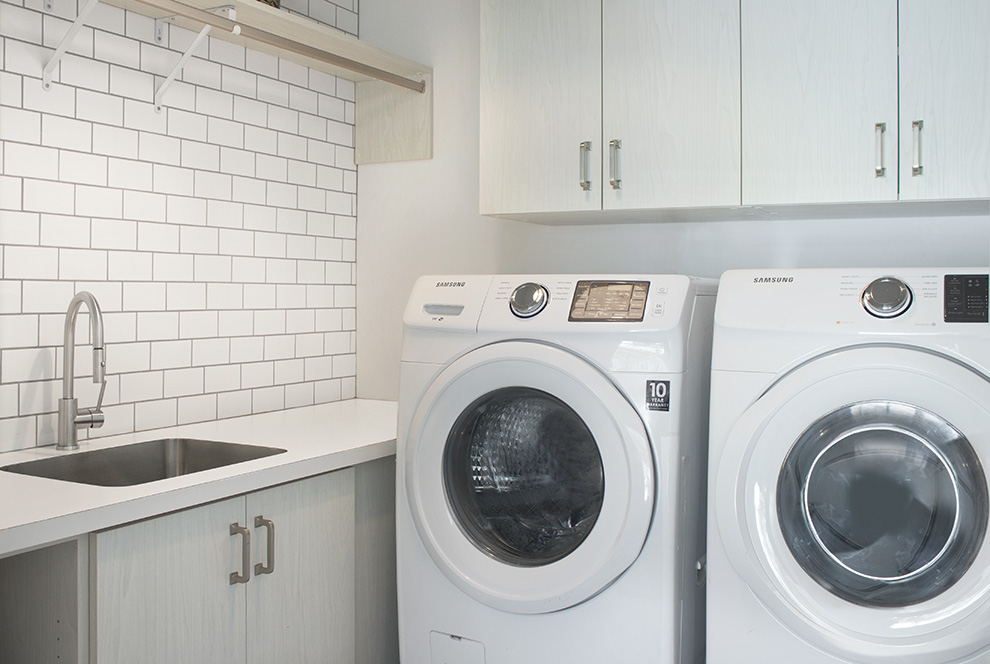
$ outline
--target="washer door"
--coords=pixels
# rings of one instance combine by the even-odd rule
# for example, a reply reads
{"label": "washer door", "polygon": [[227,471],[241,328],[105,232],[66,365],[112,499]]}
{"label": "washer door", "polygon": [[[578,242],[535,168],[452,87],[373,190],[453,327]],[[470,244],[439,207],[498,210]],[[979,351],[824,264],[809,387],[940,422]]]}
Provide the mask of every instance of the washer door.
{"label": "washer door", "polygon": [[655,490],[651,446],[640,417],[618,389],[592,365],[560,348],[529,342],[504,342],[478,349],[453,362],[434,379],[415,412],[407,439],[404,471],[409,504],[421,540],[442,572],[463,591],[494,608],[519,613],[545,613],[572,606],[600,592],[633,563],[642,548],[652,519]]}
{"label": "washer door", "polygon": [[990,554],[984,544],[988,520],[988,485],[981,461],[990,453],[990,383],[982,376],[944,356],[900,346],[861,346],[832,353],[801,365],[771,386],[733,425],[718,466],[713,497],[717,527],[732,564],[761,601],[783,623],[820,649],[858,661],[941,662],[971,654],[990,645],[985,625],[990,618]]}

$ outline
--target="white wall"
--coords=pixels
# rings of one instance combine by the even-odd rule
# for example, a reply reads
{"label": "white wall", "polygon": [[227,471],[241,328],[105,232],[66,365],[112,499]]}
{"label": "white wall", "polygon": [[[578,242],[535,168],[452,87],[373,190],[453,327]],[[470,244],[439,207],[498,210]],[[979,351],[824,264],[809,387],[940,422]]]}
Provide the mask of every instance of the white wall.
{"label": "white wall", "polygon": [[[62,325],[73,293],[90,289],[104,310],[107,370],[106,423],[95,435],[109,435],[353,397],[355,389],[355,315],[356,169],[353,163],[354,84],[288,62],[209,38],[164,97],[166,109],[154,112],[153,93],[195,35],[172,26],[163,45],[154,43],[154,20],[100,3],[56,70],[51,91],[42,90],[41,71],[83,2],[55,0],[53,13],[44,12],[42,0],[1,0],[0,5],[0,385],[0,451],[54,443],[57,400],[61,397]],[[92,382],[86,315],[78,320],[75,391],[82,407],[95,406],[98,389]],[[320,17],[357,26],[354,0],[309,0],[325,5]]]}
{"label": "white wall", "polygon": [[360,39],[434,68],[434,154],[432,160],[359,166],[358,207],[358,386],[358,397],[396,399],[403,307],[416,277],[434,272],[486,273],[505,269],[518,243],[514,228],[529,229],[523,224],[478,216],[478,32],[480,4],[475,0],[362,0],[360,8]]}
{"label": "white wall", "polygon": [[983,266],[990,264],[990,215],[978,213],[963,217],[843,219],[841,208],[836,208],[836,219],[793,220],[771,217],[739,221],[548,227],[478,217],[479,0],[361,0],[360,37],[435,68],[435,155],[432,161],[360,167],[358,243],[358,395],[395,399],[401,338],[401,313],[414,277],[428,273],[541,272],[678,272],[714,277],[733,267],[900,266],[914,265]]}

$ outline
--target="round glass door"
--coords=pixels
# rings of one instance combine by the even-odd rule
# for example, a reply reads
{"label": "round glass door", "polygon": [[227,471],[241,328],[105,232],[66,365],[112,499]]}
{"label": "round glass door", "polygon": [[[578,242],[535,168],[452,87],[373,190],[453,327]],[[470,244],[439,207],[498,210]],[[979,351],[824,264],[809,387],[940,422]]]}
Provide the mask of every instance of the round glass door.
{"label": "round glass door", "polygon": [[930,600],[955,584],[970,567],[985,536],[988,500],[986,482],[979,459],[966,437],[943,418],[913,405],[883,401],[853,403],[828,413],[803,432],[783,462],[777,487],[778,518],[786,542],[797,561],[813,579],[835,595],[865,606],[902,607]]}
{"label": "round glass door", "polygon": [[604,497],[604,472],[598,446],[588,427],[574,410],[552,394],[526,387],[507,387],[488,393],[468,406],[454,424],[447,439],[444,455],[444,482],[450,506],[464,532],[480,550],[511,565],[538,566],[555,562],[575,550],[589,535],[599,515]]}
{"label": "round glass door", "polygon": [[401,457],[406,496],[418,538],[438,567],[461,591],[497,609],[517,613],[550,613],[583,602],[609,585],[636,560],[645,542],[653,518],[656,484],[652,446],[641,418],[624,394],[599,370],[581,358],[562,349],[540,343],[511,341],[492,344],[469,352],[438,372],[415,409]]}

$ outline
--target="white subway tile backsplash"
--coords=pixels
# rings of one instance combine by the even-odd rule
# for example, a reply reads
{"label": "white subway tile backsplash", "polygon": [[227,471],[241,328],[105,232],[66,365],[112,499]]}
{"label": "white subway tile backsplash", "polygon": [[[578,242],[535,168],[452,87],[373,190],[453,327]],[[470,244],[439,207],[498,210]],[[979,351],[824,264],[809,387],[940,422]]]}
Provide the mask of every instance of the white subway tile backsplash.
{"label": "white subway tile backsplash", "polygon": [[139,132],[112,126],[95,124],[92,131],[93,153],[134,159],[138,158]]}
{"label": "white subway tile backsplash", "polygon": [[111,218],[121,218],[123,211],[123,192],[118,189],[113,189],[84,185],[78,185],[75,189],[75,213],[84,216],[97,216]]}
{"label": "white subway tile backsplash", "polygon": [[[138,341],[150,341],[173,340],[179,336],[179,314],[174,312],[149,311],[137,314],[137,333]],[[125,289],[125,300],[127,295]]]}
{"label": "white subway tile backsplash", "polygon": [[62,150],[59,154],[59,174],[58,179],[65,182],[104,186],[108,185],[108,161],[107,157],[84,153]]}
{"label": "white subway tile backsplash", "polygon": [[143,161],[176,166],[180,165],[182,152],[182,142],[178,139],[151,132],[141,131],[139,139],[139,158]]}
{"label": "white subway tile backsplash", "polygon": [[213,144],[224,145],[230,147],[241,148],[245,147],[245,135],[247,127],[239,123],[211,116],[208,120],[208,141]]}
{"label": "white subway tile backsplash", "polygon": [[[166,96],[163,112],[154,112],[153,92],[196,33],[165,25],[167,49],[154,43],[154,20],[102,4],[56,70],[52,90],[42,91],[38,74],[79,8],[74,0],[56,0],[53,14],[44,13],[41,0],[3,0],[0,48],[0,358],[0,427],[27,432],[19,447],[54,443],[62,324],[67,303],[77,290],[92,290],[102,305],[108,346],[107,424],[95,436],[310,404],[353,395],[353,283],[355,251],[353,137],[353,86],[332,76],[213,38],[202,45]],[[80,396],[96,399],[85,354],[76,354]],[[336,5],[320,0],[335,16]],[[336,293],[332,283],[350,288]]]}
{"label": "white subway tile backsplash", "polygon": [[137,250],[137,234],[138,224],[132,221],[114,220],[93,218],[92,223],[92,248],[130,250]]}
{"label": "white subway tile backsplash", "polygon": [[178,400],[178,424],[185,424],[213,420],[217,418],[217,395],[213,394],[206,394],[206,395],[183,397]]}
{"label": "white subway tile backsplash", "polygon": [[10,211],[0,211],[0,244],[40,245],[40,214],[30,213]]}
{"label": "white subway tile backsplash", "polygon": [[[123,194],[123,216],[127,219],[152,222],[164,222],[166,218],[166,195],[125,190]],[[150,249],[146,246],[141,247],[139,235],[139,248]],[[167,251],[171,249],[164,248],[160,250]]]}
{"label": "white subway tile backsplash", "polygon": [[59,270],[58,279],[66,281],[76,281],[83,280],[94,281],[107,279],[107,252],[98,250],[82,249],[60,249],[58,259]]}
{"label": "white subway tile backsplash", "polygon": [[155,401],[139,402],[134,404],[135,427],[139,430],[145,430],[173,426],[177,425],[177,399],[163,399],[159,396]]}
{"label": "white subway tile backsplash", "polygon": [[[209,393],[225,392],[240,389],[240,365],[225,364],[217,366],[205,366],[204,390]],[[194,347],[194,357],[195,355],[195,345]]]}
{"label": "white subway tile backsplash", "polygon": [[165,310],[166,285],[162,283],[123,283],[123,308],[129,311],[155,311],[160,312]]}
{"label": "white subway tile backsplash", "polygon": [[106,63],[70,54],[66,54],[60,62],[60,72],[59,81],[63,84],[105,93],[109,91],[110,79],[110,66]]}
{"label": "white subway tile backsplash", "polygon": [[[34,145],[39,145],[41,141],[41,113],[5,106],[0,108],[0,140],[9,141],[16,141]],[[0,99],[5,99],[6,90],[0,89]]]}
{"label": "white subway tile backsplash", "polygon": [[59,151],[56,149],[25,144],[7,143],[4,147],[4,171],[7,175],[54,180],[59,179]]}
{"label": "white subway tile backsplash", "polygon": [[24,246],[6,246],[4,252],[3,279],[58,279],[59,262],[59,249]]}

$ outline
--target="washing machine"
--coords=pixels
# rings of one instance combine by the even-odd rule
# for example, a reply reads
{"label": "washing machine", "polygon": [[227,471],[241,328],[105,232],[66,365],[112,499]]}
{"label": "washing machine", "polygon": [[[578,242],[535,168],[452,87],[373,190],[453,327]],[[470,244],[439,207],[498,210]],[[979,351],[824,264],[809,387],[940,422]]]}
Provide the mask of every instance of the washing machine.
{"label": "washing machine", "polygon": [[986,463],[990,460],[990,327],[988,323],[988,270],[982,269],[850,269],[729,271],[722,276],[716,311],[711,392],[707,627],[710,664],[764,664],[768,662],[940,664],[990,661],[990,548],[987,544],[988,492]]}
{"label": "washing machine", "polygon": [[400,659],[405,664],[600,664],[604,662],[693,663],[703,661],[706,411],[716,282],[712,280],[666,275],[425,276],[415,284],[404,317],[397,448],[397,565]]}

